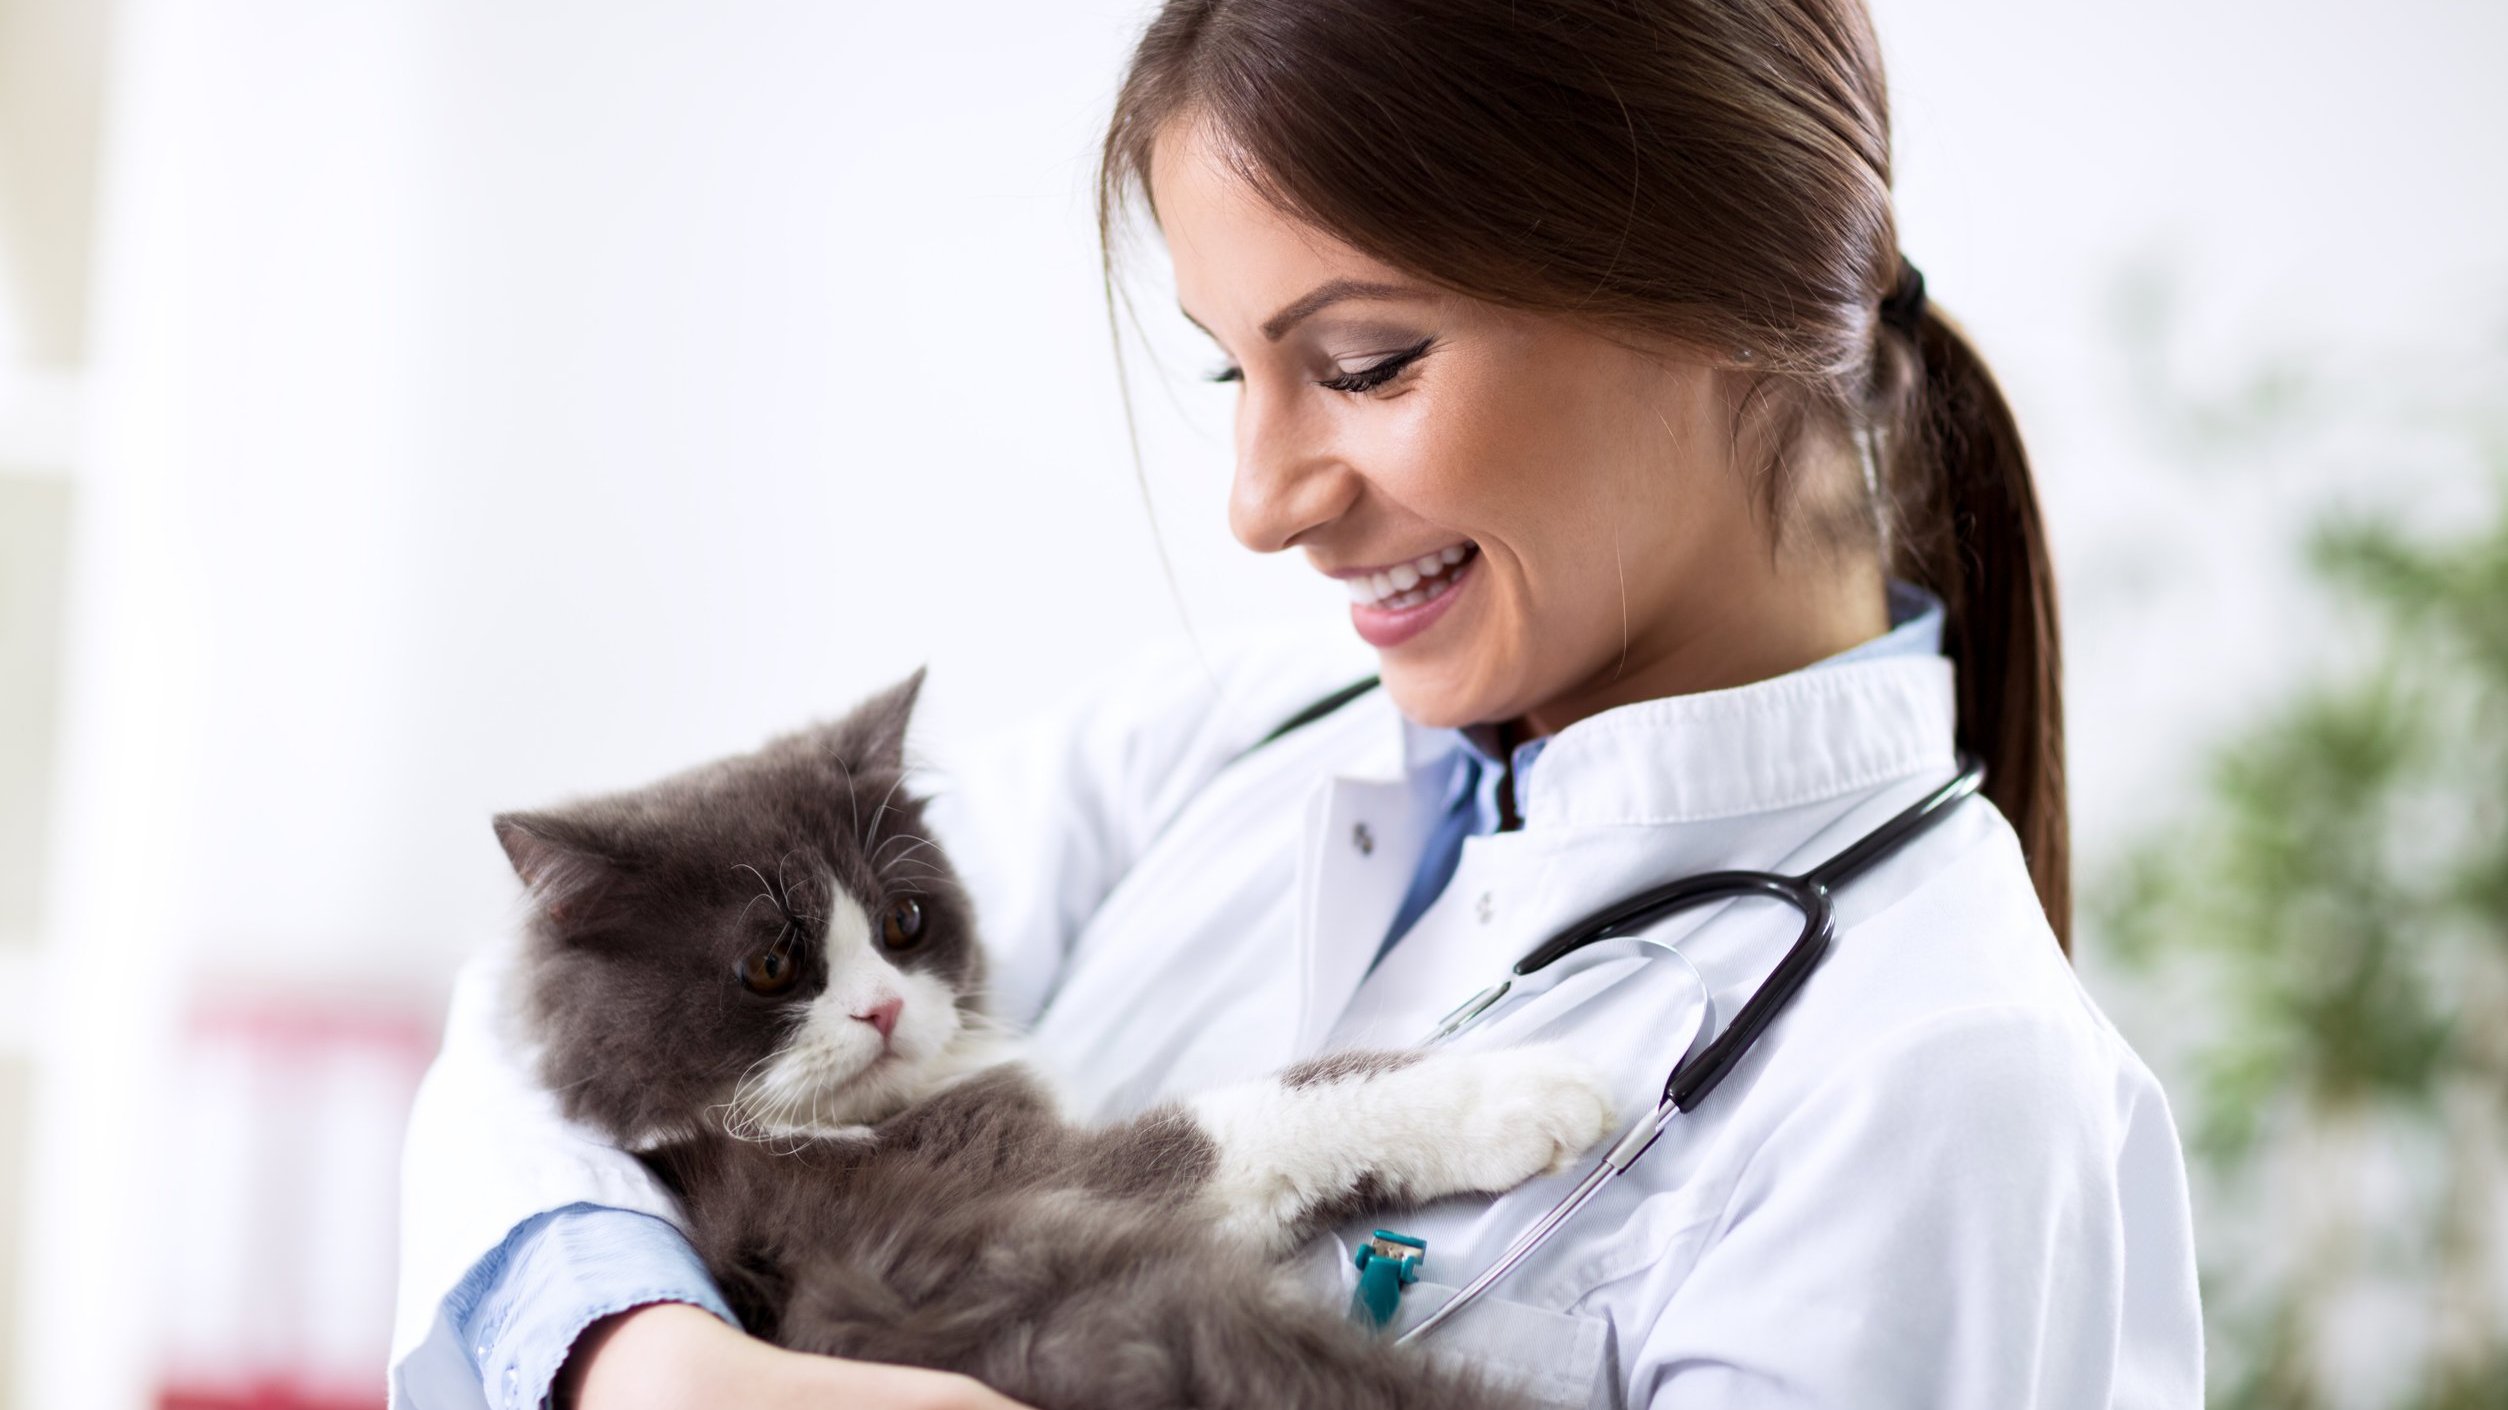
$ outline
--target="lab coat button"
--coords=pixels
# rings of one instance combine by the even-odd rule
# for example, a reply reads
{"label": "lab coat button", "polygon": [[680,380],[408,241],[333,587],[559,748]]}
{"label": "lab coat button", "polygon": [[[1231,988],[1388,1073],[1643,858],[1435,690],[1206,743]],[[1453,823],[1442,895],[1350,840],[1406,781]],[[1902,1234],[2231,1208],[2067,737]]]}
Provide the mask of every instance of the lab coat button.
{"label": "lab coat button", "polygon": [[1353,845],[1362,856],[1372,855],[1374,844],[1373,834],[1363,820],[1354,826],[1352,836]]}
{"label": "lab coat button", "polygon": [[1477,898],[1475,909],[1478,920],[1484,924],[1490,923],[1494,914],[1494,893],[1484,892]]}

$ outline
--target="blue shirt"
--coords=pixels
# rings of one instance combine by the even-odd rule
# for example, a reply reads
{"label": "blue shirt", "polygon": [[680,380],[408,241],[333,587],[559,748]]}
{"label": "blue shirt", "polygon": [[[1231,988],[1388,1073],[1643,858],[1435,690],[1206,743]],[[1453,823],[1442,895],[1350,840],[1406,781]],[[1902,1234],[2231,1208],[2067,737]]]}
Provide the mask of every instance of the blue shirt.
{"label": "blue shirt", "polygon": [[[537,1410],[548,1405],[554,1379],[576,1339],[590,1324],[614,1313],[657,1302],[683,1302],[704,1308],[734,1326],[736,1320],[684,1237],[670,1224],[645,1214],[577,1203],[535,1216],[519,1225],[448,1294],[445,1311],[482,1381],[489,1403],[503,1410]],[[1456,731],[1441,821],[1427,842],[1409,888],[1379,950],[1378,959],[1411,927],[1453,876],[1465,838],[1496,831],[1500,816],[1496,789],[1507,773],[1476,729]],[[1811,670],[1876,657],[1940,652],[1944,605],[1926,590],[1893,580],[1887,589],[1891,628],[1886,634],[1814,663]],[[1547,737],[1524,741],[1512,751],[1513,811],[1520,817],[1528,777]]]}

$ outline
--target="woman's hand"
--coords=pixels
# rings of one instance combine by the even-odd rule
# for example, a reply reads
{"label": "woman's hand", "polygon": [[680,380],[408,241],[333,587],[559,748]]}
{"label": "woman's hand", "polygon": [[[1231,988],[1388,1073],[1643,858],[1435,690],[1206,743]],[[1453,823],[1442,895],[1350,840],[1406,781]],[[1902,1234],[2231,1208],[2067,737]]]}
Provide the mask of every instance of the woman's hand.
{"label": "woman's hand", "polygon": [[699,1308],[683,1303],[660,1303],[632,1309],[594,1323],[577,1341],[559,1373],[554,1401],[561,1410],[697,1410],[702,1407],[736,1407],[740,1410],[826,1410],[838,1406],[863,1410],[1027,1410],[968,1377],[787,1351],[747,1335]]}

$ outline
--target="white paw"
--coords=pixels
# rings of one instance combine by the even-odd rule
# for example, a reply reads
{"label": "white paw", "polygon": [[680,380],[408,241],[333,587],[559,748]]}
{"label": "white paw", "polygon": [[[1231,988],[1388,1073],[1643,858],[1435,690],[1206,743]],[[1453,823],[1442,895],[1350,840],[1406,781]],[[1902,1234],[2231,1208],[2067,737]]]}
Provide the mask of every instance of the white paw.
{"label": "white paw", "polygon": [[1560,1046],[1534,1045],[1454,1055],[1450,1060],[1473,1069],[1466,1100],[1449,1138],[1457,1189],[1493,1192],[1507,1189],[1534,1177],[1561,1172],[1616,1129],[1618,1117],[1610,1090],[1599,1069]]}

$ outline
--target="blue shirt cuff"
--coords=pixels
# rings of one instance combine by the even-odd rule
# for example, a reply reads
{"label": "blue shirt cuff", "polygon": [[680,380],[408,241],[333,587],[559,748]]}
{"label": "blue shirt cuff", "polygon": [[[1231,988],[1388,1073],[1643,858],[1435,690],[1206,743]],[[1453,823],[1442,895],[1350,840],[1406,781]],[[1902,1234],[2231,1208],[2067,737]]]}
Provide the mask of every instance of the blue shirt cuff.
{"label": "blue shirt cuff", "polygon": [[446,1309],[479,1376],[486,1401],[500,1410],[542,1410],[549,1405],[555,1377],[577,1338],[594,1321],[631,1308],[661,1302],[682,1302],[702,1307],[736,1328],[739,1324],[684,1236],[668,1222],[646,1214],[580,1203],[537,1215],[515,1227],[500,1246],[481,1259],[447,1298]]}

